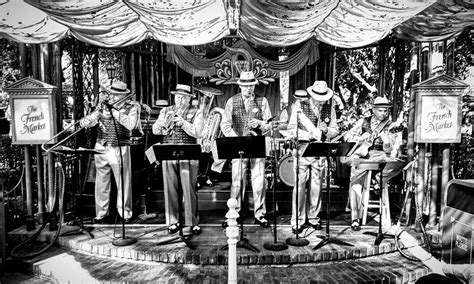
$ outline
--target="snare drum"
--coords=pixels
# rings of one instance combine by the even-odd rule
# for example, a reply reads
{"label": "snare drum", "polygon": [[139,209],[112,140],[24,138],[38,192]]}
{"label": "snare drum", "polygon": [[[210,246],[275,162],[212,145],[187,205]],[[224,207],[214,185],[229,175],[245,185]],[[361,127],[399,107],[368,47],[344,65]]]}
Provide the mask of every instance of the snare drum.
{"label": "snare drum", "polygon": [[280,180],[284,183],[289,186],[294,186],[295,184],[295,176],[294,161],[294,157],[291,155],[287,155],[285,156],[279,160],[278,165],[278,171]]}

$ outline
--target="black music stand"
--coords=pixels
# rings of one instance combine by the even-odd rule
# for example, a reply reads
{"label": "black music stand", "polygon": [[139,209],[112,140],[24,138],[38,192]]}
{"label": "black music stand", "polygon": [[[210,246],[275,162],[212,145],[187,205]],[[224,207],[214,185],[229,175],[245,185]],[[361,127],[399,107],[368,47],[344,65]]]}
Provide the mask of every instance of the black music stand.
{"label": "black music stand", "polygon": [[[371,160],[360,159],[360,162],[357,167],[361,167],[366,170],[370,170],[379,172],[380,176],[379,181],[381,190],[379,199],[380,205],[380,214],[379,219],[380,217],[378,228],[378,232],[364,232],[363,234],[375,236],[374,246],[378,246],[384,238],[394,238],[395,236],[391,234],[384,234],[382,231],[383,209],[383,186],[384,188],[383,181],[383,172],[386,166],[390,162],[384,160],[370,161]],[[367,192],[366,194],[369,194],[369,190],[370,189],[366,188]]]}
{"label": "black music stand", "polygon": [[326,157],[328,165],[327,169],[326,178],[326,219],[327,217],[326,226],[326,235],[317,237],[323,239],[312,249],[315,250],[327,244],[331,243],[340,245],[353,246],[353,245],[346,242],[340,240],[336,238],[330,237],[330,212],[329,208],[330,200],[330,158],[334,158],[340,156],[344,156],[354,147],[355,143],[342,143],[320,142],[315,142],[307,145],[303,152],[302,157]]}
{"label": "black music stand", "polygon": [[[81,159],[83,156],[87,156],[95,154],[99,154],[102,153],[93,149],[86,149],[84,148],[74,149],[62,146],[59,146],[54,148],[50,149],[50,151],[66,156],[76,156],[80,158],[78,158],[79,164],[79,169],[82,170],[82,164]],[[86,234],[90,239],[94,238],[94,235],[90,232],[95,228],[85,228],[84,225],[82,206],[78,210],[80,219],[79,228],[62,233],[61,236],[68,236],[82,234]],[[80,189],[79,194],[80,204],[82,201],[83,193],[86,183],[84,179],[80,185]],[[81,180],[81,173],[78,178]]]}
{"label": "black music stand", "polygon": [[[266,158],[265,147],[265,136],[241,136],[239,137],[224,137],[216,139],[217,150],[219,159],[240,159],[241,168],[240,169],[241,177],[240,186],[241,204],[244,202],[243,199],[244,194],[243,189],[244,180],[243,169],[243,163],[242,159],[247,158]],[[240,239],[237,243],[237,247],[243,248],[255,252],[260,252],[257,248],[249,243],[248,239],[244,238],[243,218],[241,215],[240,230]],[[228,245],[224,245],[221,249],[222,250],[228,249]],[[243,215],[243,209],[239,212]]]}
{"label": "black music stand", "polygon": [[[177,165],[177,172],[180,173],[180,160],[198,160],[200,156],[201,152],[201,148],[199,144],[153,144],[153,150],[157,161],[158,160],[175,160]],[[157,245],[162,245],[179,242],[180,241],[184,242],[191,250],[197,248],[191,243],[189,239],[193,236],[192,234],[186,235],[183,234],[183,228],[186,222],[182,222],[182,209],[183,195],[181,182],[179,179],[178,184],[178,198],[179,202],[178,211],[178,221],[184,225],[179,226],[179,233],[177,237],[168,238],[168,239],[158,242]]]}
{"label": "black music stand", "polygon": [[274,237],[274,242],[267,242],[263,245],[265,249],[273,251],[280,251],[284,250],[288,248],[287,244],[283,242],[278,242],[277,235],[277,225],[276,202],[276,193],[277,167],[278,163],[276,153],[276,132],[278,124],[272,124],[272,147],[273,152],[272,165],[273,176],[272,185],[272,195],[273,193],[272,199],[274,223],[273,229]]}

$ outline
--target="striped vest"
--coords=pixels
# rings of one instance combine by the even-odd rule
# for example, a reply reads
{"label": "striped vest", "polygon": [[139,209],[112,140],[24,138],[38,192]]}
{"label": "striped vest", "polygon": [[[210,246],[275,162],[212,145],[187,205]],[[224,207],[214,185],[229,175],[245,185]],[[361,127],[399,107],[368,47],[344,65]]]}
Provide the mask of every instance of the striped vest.
{"label": "striped vest", "polygon": [[[262,112],[263,104],[263,97],[257,97],[256,95],[249,105],[249,113],[246,112],[245,108],[244,101],[240,93],[232,97],[233,102],[232,119],[232,129],[236,132],[238,136],[243,136],[244,132],[245,125],[247,124],[249,120],[254,118],[259,120],[263,120],[263,110]],[[261,129],[251,129],[259,135],[263,134],[262,133]]]}
{"label": "striped vest", "polygon": [[[163,144],[195,144],[197,143],[197,139],[191,136],[184,131],[181,126],[177,126],[175,125],[173,129],[172,134],[164,137],[163,140]],[[193,123],[195,117],[198,110],[197,108],[189,108],[184,112],[183,116],[183,120],[184,119],[188,122]],[[168,107],[165,112],[166,113],[169,109]]]}
{"label": "striped vest", "polygon": [[[331,99],[326,102],[323,105],[321,109],[320,118],[317,117],[314,112],[311,108],[310,102],[309,100],[303,101],[300,103],[302,111],[315,126],[317,126],[320,119],[328,125],[330,124],[332,104],[333,103],[333,99]],[[298,122],[298,128],[308,131],[301,122]],[[322,133],[321,140],[321,141],[325,141],[326,137],[324,133]]]}
{"label": "striped vest", "polygon": [[[98,129],[98,133],[97,142],[102,145],[119,146],[126,146],[130,145],[131,131],[117,121],[115,121],[116,129],[114,123],[114,118],[110,117],[106,118],[102,117],[100,120],[100,124]],[[128,115],[135,105],[130,103],[124,105],[125,114]]]}

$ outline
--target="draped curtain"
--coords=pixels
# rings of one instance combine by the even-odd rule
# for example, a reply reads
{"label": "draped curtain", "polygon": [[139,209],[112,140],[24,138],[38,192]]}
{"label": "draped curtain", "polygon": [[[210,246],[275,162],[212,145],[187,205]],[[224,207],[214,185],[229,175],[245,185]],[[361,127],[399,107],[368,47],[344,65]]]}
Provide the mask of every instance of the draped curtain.
{"label": "draped curtain", "polygon": [[30,0],[26,1],[0,0],[0,36],[24,43],[43,43],[57,41],[69,35],[73,36],[84,42],[98,46],[114,48],[132,45],[149,38],[173,45],[198,45],[214,42],[231,34],[231,30],[235,30],[244,39],[255,44],[269,46],[288,46],[304,42],[311,38],[336,47],[356,48],[377,42],[390,33],[400,38],[419,41],[440,41],[457,35],[465,29],[474,25],[474,6],[471,0],[323,0],[318,1],[258,0],[181,0],[177,1],[133,0],[114,0],[52,1]]}
{"label": "draped curtain", "polygon": [[[238,40],[231,48],[239,48],[247,50],[253,59],[259,59],[264,62],[268,63],[268,71],[275,74],[277,78],[280,72],[285,71],[289,71],[290,76],[293,75],[306,65],[311,65],[320,58],[317,40],[311,39],[304,44],[301,48],[285,60],[281,61],[273,60],[263,57],[256,51],[244,40]],[[226,59],[230,59],[233,53],[227,49],[225,52],[218,56],[213,58],[201,58],[195,55],[182,46],[172,45],[167,45],[167,55],[166,59],[168,62],[177,64],[182,69],[195,76],[212,76],[216,74],[216,63],[219,63]]]}

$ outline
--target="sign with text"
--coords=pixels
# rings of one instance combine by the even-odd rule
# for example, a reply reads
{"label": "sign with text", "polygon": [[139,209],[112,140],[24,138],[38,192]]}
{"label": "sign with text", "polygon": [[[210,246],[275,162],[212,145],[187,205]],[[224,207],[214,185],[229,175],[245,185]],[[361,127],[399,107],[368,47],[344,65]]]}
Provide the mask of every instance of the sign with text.
{"label": "sign with text", "polygon": [[56,133],[56,116],[55,99],[56,87],[52,86],[40,81],[35,80],[31,78],[24,78],[5,89],[10,96],[10,102],[12,122],[12,144],[41,144],[52,139],[49,143],[55,143],[53,138]]}
{"label": "sign with text", "polygon": [[462,92],[467,88],[465,84],[447,75],[440,75],[417,84],[412,87],[415,93],[416,101],[415,142],[420,143],[459,143],[461,139],[462,111]]}
{"label": "sign with text", "polygon": [[48,98],[32,99],[34,98],[13,98],[12,103],[13,109],[15,110],[12,117],[15,127],[14,126],[15,139],[17,143],[26,142],[33,144],[31,141],[41,141],[41,143],[48,140],[53,136],[51,124],[50,103]]}
{"label": "sign with text", "polygon": [[460,142],[461,134],[460,136],[461,120],[461,110],[459,107],[459,96],[446,96],[422,96],[421,98],[420,131],[419,142],[422,141],[426,143],[443,143]]}

